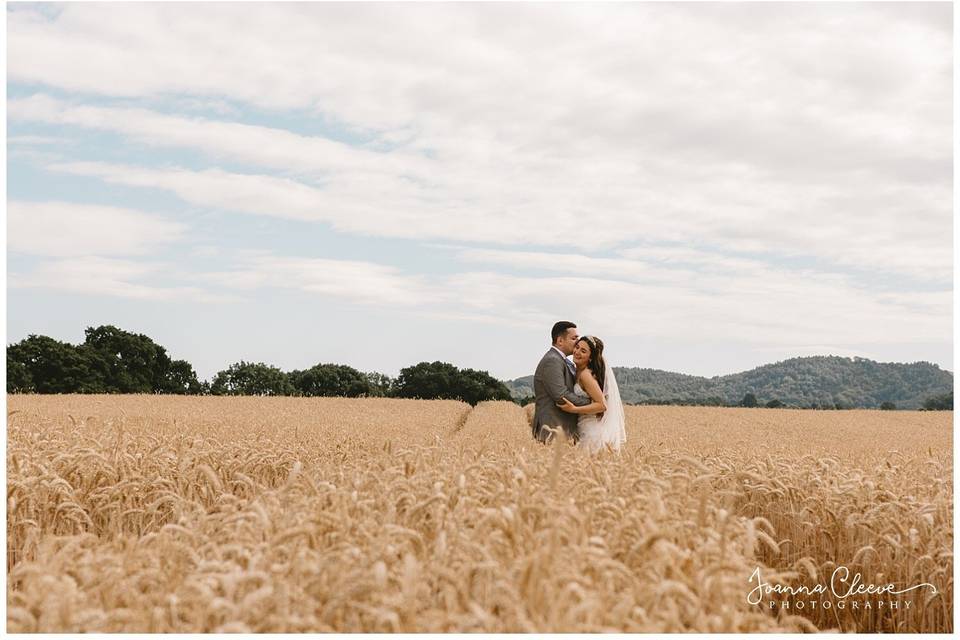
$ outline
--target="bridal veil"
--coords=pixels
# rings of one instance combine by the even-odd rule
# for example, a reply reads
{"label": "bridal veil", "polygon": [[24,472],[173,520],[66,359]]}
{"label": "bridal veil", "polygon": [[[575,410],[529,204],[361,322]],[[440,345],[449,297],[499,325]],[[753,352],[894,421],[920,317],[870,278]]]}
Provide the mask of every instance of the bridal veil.
{"label": "bridal veil", "polygon": [[610,364],[606,362],[603,393],[606,401],[607,409],[602,419],[601,431],[604,443],[611,443],[617,450],[626,440],[624,407],[621,399],[617,382]]}

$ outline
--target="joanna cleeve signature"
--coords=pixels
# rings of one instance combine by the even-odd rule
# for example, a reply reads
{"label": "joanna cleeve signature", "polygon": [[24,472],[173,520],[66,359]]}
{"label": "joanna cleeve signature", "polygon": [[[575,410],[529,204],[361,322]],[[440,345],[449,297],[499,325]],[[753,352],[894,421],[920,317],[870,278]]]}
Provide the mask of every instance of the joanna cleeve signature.
{"label": "joanna cleeve signature", "polygon": [[[891,583],[884,585],[862,584],[860,573],[856,573],[847,588],[845,584],[849,578],[850,572],[847,567],[840,565],[832,573],[829,585],[829,590],[837,597],[842,599],[852,596],[867,594],[900,594],[926,586],[932,589],[934,594],[938,592],[931,583],[922,583],[900,590],[895,590],[895,585]],[[810,595],[827,593],[828,587],[823,584],[817,584],[812,587],[805,585],[794,587],[786,585],[768,583],[763,580],[758,566],[748,580],[757,584],[747,596],[747,602],[751,604],[759,604],[763,599],[764,594],[773,593],[795,595]]]}

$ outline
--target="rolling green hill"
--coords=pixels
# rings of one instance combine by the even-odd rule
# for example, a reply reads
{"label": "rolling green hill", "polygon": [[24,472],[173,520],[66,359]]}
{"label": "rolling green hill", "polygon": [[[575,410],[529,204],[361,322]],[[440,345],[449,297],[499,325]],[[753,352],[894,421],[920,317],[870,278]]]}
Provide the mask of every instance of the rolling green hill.
{"label": "rolling green hill", "polygon": [[[801,407],[878,408],[883,402],[893,402],[898,409],[920,409],[927,398],[952,392],[954,374],[928,362],[902,363],[882,363],[867,359],[835,356],[813,356],[793,358],[739,373],[709,378],[646,368],[614,368],[624,402],[634,404],[673,401],[685,401],[737,405],[748,391],[754,394],[761,405],[775,399],[789,406]],[[533,375],[504,382],[516,399],[533,396]]]}

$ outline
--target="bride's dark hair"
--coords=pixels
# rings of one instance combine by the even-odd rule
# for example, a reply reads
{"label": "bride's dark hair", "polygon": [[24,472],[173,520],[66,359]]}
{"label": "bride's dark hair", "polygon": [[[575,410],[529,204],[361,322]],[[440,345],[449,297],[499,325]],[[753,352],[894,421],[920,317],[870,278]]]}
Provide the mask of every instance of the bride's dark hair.
{"label": "bride's dark hair", "polygon": [[592,371],[600,387],[602,392],[604,388],[605,376],[605,361],[603,357],[604,344],[597,336],[582,336],[577,342],[582,342],[586,343],[590,350],[590,356],[586,367]]}

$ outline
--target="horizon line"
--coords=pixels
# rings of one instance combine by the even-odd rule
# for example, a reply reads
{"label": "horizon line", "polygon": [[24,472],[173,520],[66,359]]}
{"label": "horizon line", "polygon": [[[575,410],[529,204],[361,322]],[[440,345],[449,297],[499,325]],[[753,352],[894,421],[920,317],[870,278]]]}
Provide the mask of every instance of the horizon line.
{"label": "horizon line", "polygon": [[[846,356],[830,354],[815,354],[806,356],[795,356],[776,361],[758,365],[749,369],[710,376],[686,373],[650,367],[617,365],[611,368],[616,369],[644,369],[708,379],[737,375],[765,367],[793,360],[812,358],[824,358],[828,357],[843,358],[850,360],[865,360],[879,364],[898,364],[902,365],[921,364],[929,364],[953,376],[955,372],[929,360],[901,361],[881,361],[859,356]],[[533,373],[520,376],[502,379],[506,381],[515,381],[525,377],[533,377]]]}

